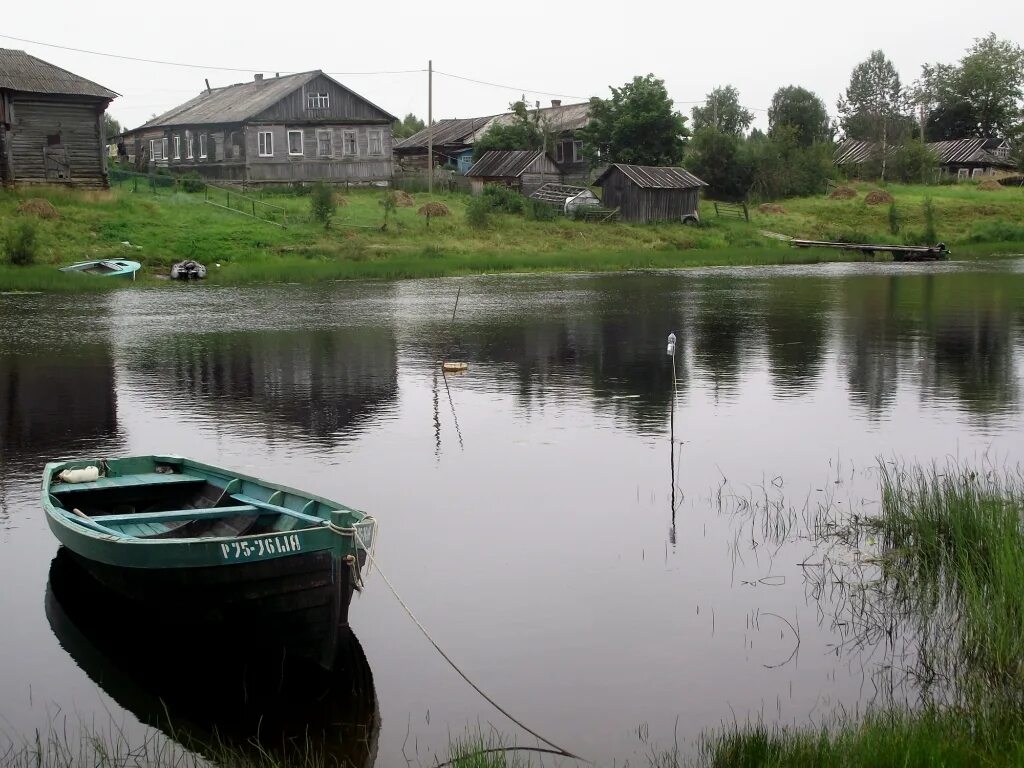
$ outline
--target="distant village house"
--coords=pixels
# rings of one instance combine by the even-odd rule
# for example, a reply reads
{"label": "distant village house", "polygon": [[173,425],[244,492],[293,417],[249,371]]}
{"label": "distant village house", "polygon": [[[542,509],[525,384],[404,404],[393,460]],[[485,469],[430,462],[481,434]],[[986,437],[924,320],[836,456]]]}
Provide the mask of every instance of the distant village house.
{"label": "distant village house", "polygon": [[40,183],[102,188],[109,186],[104,130],[104,114],[108,105],[118,94],[93,82],[19,50],[0,49],[0,181],[5,185]]}
{"label": "distant village house", "polygon": [[[474,144],[494,125],[507,124],[516,118],[513,112],[472,118],[436,120],[431,130],[425,128],[413,135],[396,143],[394,149],[396,161],[402,170],[421,170],[427,167],[428,140],[431,138],[434,167],[452,166],[465,176],[472,165],[472,152]],[[530,120],[537,120],[553,138],[553,145],[546,150],[558,165],[565,180],[586,183],[590,176],[589,164],[583,156],[582,140],[578,136],[578,131],[589,124],[589,103],[562,105],[559,100],[552,100],[551,106],[527,111]]]}
{"label": "distant village house", "polygon": [[510,150],[504,151],[492,150],[485,153],[467,172],[474,195],[481,194],[486,184],[497,184],[517,191],[528,196],[547,183],[562,181],[562,175],[559,167],[546,152],[527,150]]}
{"label": "distant village house", "polygon": [[125,154],[135,156],[137,164],[186,172],[194,170],[207,180],[252,183],[287,183],[323,180],[333,182],[369,182],[389,180],[392,174],[392,123],[397,119],[320,70],[270,78],[257,73],[252,81],[219,88],[208,88],[193,99],[124,134]]}
{"label": "distant village house", "polygon": [[[990,177],[1014,171],[1015,164],[1010,157],[1011,147],[1007,140],[999,138],[966,138],[954,140],[927,143],[926,147],[935,154],[938,165],[938,177],[954,177],[961,181],[983,177]],[[839,144],[834,155],[834,164],[852,175],[858,175],[860,169],[869,162],[876,162],[881,159],[882,149],[880,144],[868,141],[848,139]],[[890,145],[886,152],[891,153],[899,149],[899,145]]]}

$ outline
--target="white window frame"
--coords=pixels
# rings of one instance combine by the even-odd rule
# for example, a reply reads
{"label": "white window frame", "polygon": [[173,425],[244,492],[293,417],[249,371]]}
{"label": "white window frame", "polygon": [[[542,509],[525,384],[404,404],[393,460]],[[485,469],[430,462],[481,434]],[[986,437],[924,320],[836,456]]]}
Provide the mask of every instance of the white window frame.
{"label": "white window frame", "polygon": [[200,159],[207,159],[207,134],[199,134],[199,155]]}
{"label": "white window frame", "polygon": [[168,147],[169,140],[167,137],[163,137],[161,141],[162,159],[166,160],[168,157],[168,153],[169,145]]}
{"label": "white window frame", "polygon": [[156,160],[155,153],[155,145],[156,143],[154,138],[149,141],[149,158],[152,163]]}
{"label": "white window frame", "polygon": [[[367,131],[368,139],[368,154],[374,156],[383,155],[383,132],[378,129]],[[378,150],[374,151],[373,146],[375,138],[378,146]]]}
{"label": "white window frame", "polygon": [[581,162],[583,159],[583,142],[580,140],[573,140],[572,146],[573,150],[573,162]]}
{"label": "white window frame", "polygon": [[258,155],[261,157],[274,157],[273,138],[273,131],[258,131],[257,135],[258,143]]}
{"label": "white window frame", "polygon": [[186,132],[186,143],[187,159],[194,159],[194,143],[193,136],[190,132]]}
{"label": "white window frame", "polygon": [[306,108],[308,110],[330,109],[330,103],[329,92],[319,92],[313,93],[307,93]]}
{"label": "white window frame", "polygon": [[[333,146],[333,131],[329,129],[318,129],[316,133],[317,143],[317,157],[334,157]],[[322,152],[321,138],[326,136],[329,150],[327,153]]]}
{"label": "white window frame", "polygon": [[[304,156],[304,132],[301,130],[292,129],[287,131],[287,143],[289,156]],[[292,151],[292,145],[291,138],[293,134],[299,135],[298,151]]]}
{"label": "white window frame", "polygon": [[983,174],[983,168],[977,168],[972,169],[971,177],[974,179],[981,177]]}
{"label": "white window frame", "polygon": [[[358,140],[358,132],[355,130],[343,130],[342,135],[342,155],[357,157],[359,156]],[[350,136],[353,142],[354,151],[350,152],[348,148],[348,142]]]}
{"label": "white window frame", "polygon": [[176,135],[173,138],[174,156],[173,156],[175,160],[181,160],[181,147],[180,136]]}

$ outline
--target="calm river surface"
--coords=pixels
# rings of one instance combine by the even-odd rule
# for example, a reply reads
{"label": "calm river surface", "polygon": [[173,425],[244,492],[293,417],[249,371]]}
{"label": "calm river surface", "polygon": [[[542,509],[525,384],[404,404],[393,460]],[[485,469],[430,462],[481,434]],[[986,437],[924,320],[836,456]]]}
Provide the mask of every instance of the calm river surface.
{"label": "calm river surface", "polygon": [[[604,764],[643,764],[648,742],[668,746],[735,718],[802,724],[872,705],[892,677],[887,649],[855,644],[808,572],[811,544],[796,536],[780,541],[762,505],[802,518],[820,504],[876,508],[878,457],[923,462],[948,459],[1002,465],[1024,460],[1024,260],[926,265],[836,265],[651,274],[490,277],[427,281],[229,288],[194,285],[93,296],[0,295],[0,732],[28,734],[68,718],[144,731],[135,674],[90,646],[87,597],[63,597],[73,631],[47,586],[57,548],[36,497],[42,463],[62,456],[174,452],[218,463],[344,501],[380,518],[379,565],[441,646],[496,700],[549,738]],[[367,761],[386,767],[430,760],[469,725],[518,731],[461,681],[428,644],[374,572],[351,608],[352,625],[372,674],[379,715]],[[148,662],[176,669],[196,700],[206,700],[214,682],[180,662],[203,650],[197,645]],[[468,374],[442,377],[434,361],[443,356],[471,362]],[[678,334],[673,428],[673,363],[665,352],[668,332]],[[455,324],[449,324],[457,289],[461,292]]]}

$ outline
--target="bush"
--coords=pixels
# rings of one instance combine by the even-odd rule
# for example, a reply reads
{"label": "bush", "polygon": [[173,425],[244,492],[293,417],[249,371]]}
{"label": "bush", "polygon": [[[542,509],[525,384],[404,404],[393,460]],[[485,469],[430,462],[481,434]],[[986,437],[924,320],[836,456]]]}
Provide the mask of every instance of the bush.
{"label": "bush", "polygon": [[973,242],[1024,242],[1024,224],[1003,220],[978,222],[973,225],[968,239]]}
{"label": "bush", "polygon": [[527,219],[535,221],[551,221],[556,218],[556,214],[555,210],[551,205],[535,199],[530,198],[526,200],[526,215]]}
{"label": "bush", "polygon": [[332,189],[324,183],[318,181],[313,186],[311,192],[310,206],[311,214],[314,220],[324,225],[325,229],[329,228],[331,220],[336,213],[337,205]]}
{"label": "bush", "polygon": [[933,203],[931,197],[925,197],[923,205],[925,228],[923,234],[923,238],[927,244],[934,244],[938,242],[938,237],[935,222],[935,215]]}
{"label": "bush", "polygon": [[182,186],[185,192],[194,193],[203,192],[206,186],[205,182],[196,171],[191,171],[182,178]]}
{"label": "bush", "polygon": [[483,196],[478,196],[470,199],[467,205],[466,212],[466,218],[467,222],[472,228],[479,229],[486,228],[489,224],[489,215],[492,209],[488,200]]}
{"label": "bush", "polygon": [[312,188],[301,181],[294,181],[290,186],[290,194],[301,197],[311,194]]}
{"label": "bush", "polygon": [[15,223],[7,230],[4,240],[4,248],[8,261],[14,265],[28,265],[35,262],[38,254],[37,226],[34,222],[27,220],[22,220]]}
{"label": "bush", "polygon": [[491,211],[515,214],[523,213],[526,206],[526,199],[517,191],[498,185],[486,185],[480,198],[484,200]]}
{"label": "bush", "polygon": [[888,215],[890,233],[894,235],[898,234],[901,228],[901,219],[897,208],[895,202],[891,202],[889,206]]}

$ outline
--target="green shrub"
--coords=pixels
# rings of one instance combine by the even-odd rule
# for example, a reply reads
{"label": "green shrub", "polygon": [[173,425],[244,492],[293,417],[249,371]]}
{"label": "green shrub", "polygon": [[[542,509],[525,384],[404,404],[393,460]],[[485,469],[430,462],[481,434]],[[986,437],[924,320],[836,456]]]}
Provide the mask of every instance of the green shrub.
{"label": "green shrub", "polygon": [[491,211],[515,214],[523,213],[526,205],[526,199],[517,191],[498,185],[486,185],[480,198],[484,200]]}
{"label": "green shrub", "polygon": [[38,248],[37,227],[35,223],[29,220],[19,220],[7,229],[4,240],[4,249],[8,260],[11,264],[20,266],[34,264],[38,255]]}
{"label": "green shrub", "polygon": [[901,228],[901,219],[897,208],[895,202],[889,204],[888,217],[890,233],[894,235],[898,234]]}
{"label": "green shrub", "polygon": [[182,178],[182,187],[185,192],[194,193],[203,192],[206,186],[205,182],[196,171],[191,171]]}
{"label": "green shrub", "polygon": [[489,215],[492,209],[490,203],[483,195],[472,197],[468,203],[466,209],[466,218],[467,222],[472,228],[479,229],[486,228],[489,224]]}
{"label": "green shrub", "polygon": [[931,197],[925,197],[923,205],[925,227],[923,237],[927,244],[934,244],[938,242],[938,238],[935,221],[935,213],[933,203]]}
{"label": "green shrub", "polygon": [[312,188],[301,181],[293,181],[289,188],[291,194],[299,197],[311,194]]}
{"label": "green shrub", "polygon": [[556,211],[551,205],[535,199],[529,198],[526,201],[526,215],[527,219],[535,221],[553,221],[556,217]]}
{"label": "green shrub", "polygon": [[1024,224],[1000,219],[993,221],[976,222],[972,227],[968,239],[972,242],[1024,242]]}
{"label": "green shrub", "polygon": [[337,205],[332,188],[322,182],[317,181],[313,186],[311,192],[310,206],[311,214],[314,220],[324,225],[325,229],[329,228],[331,220],[336,213]]}

